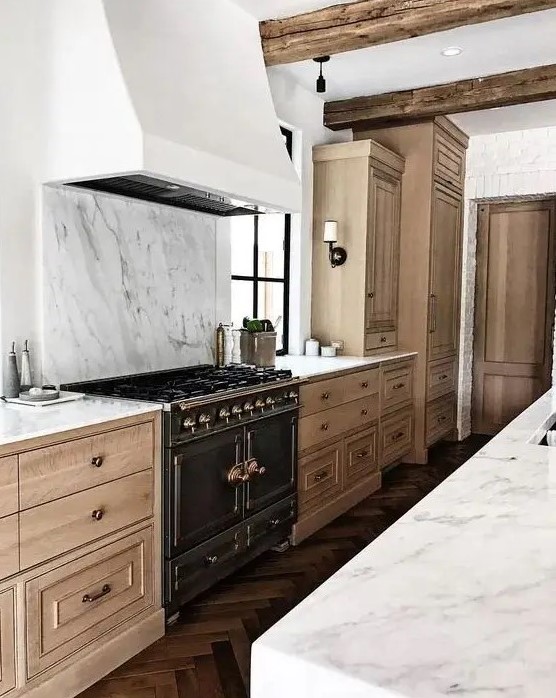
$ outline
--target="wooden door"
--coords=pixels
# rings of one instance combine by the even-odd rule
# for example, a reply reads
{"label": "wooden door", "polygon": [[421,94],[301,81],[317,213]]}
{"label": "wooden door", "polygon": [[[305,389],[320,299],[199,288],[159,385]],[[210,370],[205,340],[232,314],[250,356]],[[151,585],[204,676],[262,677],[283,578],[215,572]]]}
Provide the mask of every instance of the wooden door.
{"label": "wooden door", "polygon": [[395,329],[397,325],[400,226],[401,190],[401,181],[371,166],[370,176],[366,287],[367,298],[366,309],[366,329],[377,327]]}
{"label": "wooden door", "polygon": [[552,362],[552,330],[554,319],[554,270],[553,261],[555,206],[554,199],[544,201],[505,203],[479,206],[478,226],[472,417],[473,432],[492,435],[501,429],[549,388]]}
{"label": "wooden door", "polygon": [[436,181],[433,186],[431,240],[429,318],[429,335],[428,352],[430,360],[452,356],[457,353],[460,318],[460,289],[462,210],[462,199],[461,195],[448,189]]}
{"label": "wooden door", "polygon": [[10,589],[0,593],[0,696],[12,690],[16,686],[15,656],[15,634],[14,589]]}

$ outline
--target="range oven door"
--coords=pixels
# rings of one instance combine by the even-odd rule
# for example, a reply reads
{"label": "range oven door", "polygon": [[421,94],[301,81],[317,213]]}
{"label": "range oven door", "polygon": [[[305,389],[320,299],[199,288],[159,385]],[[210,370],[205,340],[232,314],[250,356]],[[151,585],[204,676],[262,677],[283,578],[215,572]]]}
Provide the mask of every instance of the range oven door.
{"label": "range oven door", "polygon": [[166,455],[165,550],[168,559],[188,550],[215,535],[241,522],[244,514],[244,428],[238,428],[216,434],[212,433],[207,436],[176,449],[167,449]]}
{"label": "range oven door", "polygon": [[245,467],[247,476],[245,504],[246,516],[249,516],[277,502],[294,493],[296,489],[297,443],[297,409],[265,418],[246,426],[245,445]]}

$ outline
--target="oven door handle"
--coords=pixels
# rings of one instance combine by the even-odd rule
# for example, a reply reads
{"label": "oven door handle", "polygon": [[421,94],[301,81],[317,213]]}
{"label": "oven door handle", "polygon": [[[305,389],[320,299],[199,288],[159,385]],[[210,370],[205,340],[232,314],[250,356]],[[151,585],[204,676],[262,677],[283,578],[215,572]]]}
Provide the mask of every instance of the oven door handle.
{"label": "oven door handle", "polygon": [[291,424],[291,465],[291,483],[295,485],[296,479],[297,450],[297,439],[298,417],[292,417]]}

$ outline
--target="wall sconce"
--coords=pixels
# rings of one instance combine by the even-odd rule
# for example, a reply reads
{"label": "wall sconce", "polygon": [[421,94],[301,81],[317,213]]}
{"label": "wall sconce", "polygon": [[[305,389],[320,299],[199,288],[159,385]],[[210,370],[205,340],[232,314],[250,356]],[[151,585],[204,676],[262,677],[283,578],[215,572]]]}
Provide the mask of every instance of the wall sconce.
{"label": "wall sconce", "polygon": [[324,243],[329,244],[329,258],[332,268],[343,265],[347,259],[347,251],[343,248],[333,244],[337,242],[338,236],[338,225],[337,221],[325,221],[324,226]]}

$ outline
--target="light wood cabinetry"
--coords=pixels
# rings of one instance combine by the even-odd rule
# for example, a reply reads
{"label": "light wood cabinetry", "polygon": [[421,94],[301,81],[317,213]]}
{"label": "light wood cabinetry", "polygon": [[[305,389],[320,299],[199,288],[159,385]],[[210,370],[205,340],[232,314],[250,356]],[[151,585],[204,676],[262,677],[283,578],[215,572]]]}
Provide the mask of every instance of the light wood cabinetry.
{"label": "light wood cabinetry", "polygon": [[397,333],[400,347],[418,352],[415,368],[415,451],[412,455],[412,461],[423,463],[427,461],[429,446],[443,438],[455,438],[455,418],[447,418],[432,428],[430,404],[442,396],[451,395],[451,405],[456,404],[460,316],[463,198],[467,137],[447,119],[440,118],[425,123],[356,132],[354,138],[365,143],[371,138],[405,158],[405,171],[402,184],[398,322]]}
{"label": "light wood cabinetry", "polygon": [[[413,358],[385,362],[376,368],[349,372],[330,379],[319,377],[305,383],[300,387],[301,414],[299,422],[298,503],[298,520],[293,529],[293,543],[298,543],[381,487],[381,470],[399,461],[413,449]],[[330,400],[335,406],[326,409]],[[368,396],[360,398],[362,392]]]}
{"label": "light wood cabinetry", "polygon": [[160,637],[164,632],[164,615],[161,602],[161,580],[160,479],[161,460],[160,415],[156,412],[0,447],[0,497],[1,513],[16,511],[0,518],[0,696],[44,698],[72,698]]}
{"label": "light wood cabinetry", "polygon": [[[324,344],[338,338],[344,340],[346,354],[365,355],[395,348],[397,343],[398,287],[400,232],[401,179],[404,168],[404,159],[369,139],[361,142],[318,146],[313,150],[314,172],[313,279],[312,332]],[[339,245],[347,250],[348,258],[345,265],[332,269],[328,257],[328,247],[323,242],[324,220],[336,220],[339,225]]]}

